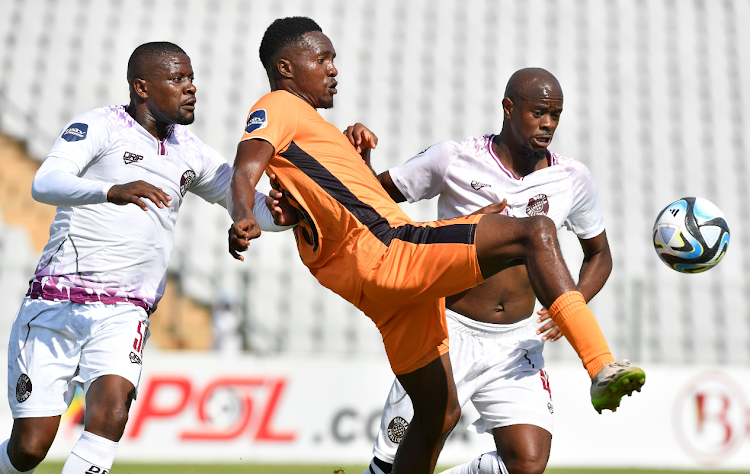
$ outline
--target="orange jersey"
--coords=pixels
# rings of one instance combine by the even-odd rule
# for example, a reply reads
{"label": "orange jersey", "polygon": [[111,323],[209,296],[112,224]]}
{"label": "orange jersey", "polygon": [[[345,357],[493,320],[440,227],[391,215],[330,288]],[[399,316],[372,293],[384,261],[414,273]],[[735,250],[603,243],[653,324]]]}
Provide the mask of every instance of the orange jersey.
{"label": "orange jersey", "polygon": [[321,283],[356,305],[358,301],[362,275],[366,273],[387,248],[392,228],[412,221],[384,190],[372,172],[341,131],[327,121],[308,103],[286,91],[276,91],[263,96],[253,107],[249,115],[247,129],[242,139],[258,138],[266,140],[274,146],[275,152],[266,171],[275,173],[282,187],[289,195],[293,204],[300,210],[301,220],[295,231],[299,253],[304,263]]}
{"label": "orange jersey", "polygon": [[322,118],[312,106],[288,91],[275,91],[264,96],[251,109],[243,139],[263,139],[273,144],[275,151],[266,170],[275,174],[285,194],[298,211],[300,223],[295,229],[298,251],[304,263],[320,283],[351,302],[369,316],[380,330],[391,365],[396,374],[408,373],[421,367],[448,351],[443,296],[455,294],[483,281],[476,256],[474,233],[481,216],[471,216],[429,223],[414,223],[389,196],[342,132]]}

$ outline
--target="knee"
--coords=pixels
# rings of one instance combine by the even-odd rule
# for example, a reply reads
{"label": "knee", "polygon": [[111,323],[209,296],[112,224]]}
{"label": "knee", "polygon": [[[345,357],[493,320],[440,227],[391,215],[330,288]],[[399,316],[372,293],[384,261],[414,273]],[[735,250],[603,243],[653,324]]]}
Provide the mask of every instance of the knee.
{"label": "knee", "polygon": [[89,431],[114,441],[118,441],[123,435],[128,418],[128,407],[124,404],[115,404],[108,406],[97,406],[95,409],[87,410],[85,417],[85,424],[87,431]]}
{"label": "knee", "polygon": [[442,410],[433,409],[428,411],[415,405],[415,411],[412,423],[416,422],[425,428],[435,435],[444,436],[450,433],[453,428],[457,425],[461,415],[461,409],[458,403],[448,403]]}
{"label": "knee", "polygon": [[557,230],[554,222],[548,216],[535,216],[524,219],[526,226],[526,239],[536,247],[547,247],[555,245],[557,238]]}
{"label": "knee", "polygon": [[509,474],[541,474],[545,471],[548,458],[539,453],[532,453],[528,452],[518,455],[512,455],[503,460]]}
{"label": "knee", "polygon": [[456,403],[448,406],[445,414],[443,427],[442,434],[446,435],[451,432],[458,423],[460,419],[461,415],[461,407]]}
{"label": "knee", "polygon": [[19,438],[18,443],[10,443],[8,447],[8,455],[14,467],[18,470],[22,472],[28,471],[34,468],[43,461],[52,443],[52,440],[48,440],[44,437],[36,436],[28,436]]}

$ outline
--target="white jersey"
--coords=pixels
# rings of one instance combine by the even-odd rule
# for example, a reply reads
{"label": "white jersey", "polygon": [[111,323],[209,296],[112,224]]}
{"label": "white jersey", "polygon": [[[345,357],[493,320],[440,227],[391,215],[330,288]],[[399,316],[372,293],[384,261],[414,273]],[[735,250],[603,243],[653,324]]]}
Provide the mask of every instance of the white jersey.
{"label": "white jersey", "polygon": [[170,207],[159,208],[148,199],[142,199],[148,207],[147,213],[135,205],[120,206],[106,202],[76,206],[60,206],[50,229],[50,239],[37,266],[27,297],[81,303],[99,302],[107,304],[129,302],[143,308],[149,313],[153,312],[164,292],[168,260],[172,251],[174,230],[178,214],[185,195],[188,190],[213,203],[224,200],[232,169],[218,152],[207,146],[183,126],[175,125],[167,137],[160,141],[150,134],[129,115],[124,106],[99,108],[76,117],[66,126],[47,157],[62,158],[73,162],[79,169],[78,177],[103,183],[103,190],[112,185],[142,180],[160,188],[172,198]]}
{"label": "white jersey", "polygon": [[393,182],[410,203],[439,195],[438,210],[438,219],[447,219],[467,215],[485,206],[507,199],[509,207],[502,213],[515,217],[546,215],[552,219],[559,230],[563,225],[582,239],[590,239],[604,232],[604,219],[593,178],[586,166],[579,162],[552,152],[548,154],[549,166],[519,178],[503,165],[492,148],[493,134],[481,137],[470,137],[459,143],[451,141],[438,143],[412,158],[402,165],[389,170]]}

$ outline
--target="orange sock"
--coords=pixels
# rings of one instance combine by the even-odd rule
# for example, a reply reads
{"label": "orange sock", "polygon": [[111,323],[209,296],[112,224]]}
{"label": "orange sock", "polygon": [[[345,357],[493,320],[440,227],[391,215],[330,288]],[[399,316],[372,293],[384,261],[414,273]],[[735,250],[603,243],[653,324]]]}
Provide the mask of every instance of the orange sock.
{"label": "orange sock", "polygon": [[591,311],[586,305],[585,300],[579,291],[570,291],[557,298],[548,310],[549,314],[580,357],[591,379],[603,366],[615,361],[612,355],[605,338],[595,317]]}

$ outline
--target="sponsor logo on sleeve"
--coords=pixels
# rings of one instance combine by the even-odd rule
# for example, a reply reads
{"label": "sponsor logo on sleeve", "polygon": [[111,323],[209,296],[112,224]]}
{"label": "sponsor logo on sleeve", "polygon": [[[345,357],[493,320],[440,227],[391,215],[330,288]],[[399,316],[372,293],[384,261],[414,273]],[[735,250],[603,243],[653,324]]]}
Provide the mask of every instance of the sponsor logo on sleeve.
{"label": "sponsor logo on sleeve", "polygon": [[86,139],[88,129],[88,125],[84,123],[73,123],[62,132],[61,138],[69,142],[74,142]]}
{"label": "sponsor logo on sleeve", "polygon": [[123,158],[125,165],[130,164],[139,161],[143,160],[143,156],[133,153],[125,151]]}
{"label": "sponsor logo on sleeve", "polygon": [[29,377],[25,374],[21,374],[17,382],[16,389],[16,397],[19,403],[23,403],[25,401],[30,397],[32,390],[32,383]]}
{"label": "sponsor logo on sleeve", "polygon": [[267,122],[266,113],[265,109],[259,109],[250,113],[247,120],[246,127],[246,133],[250,133],[256,130],[264,128],[267,126]]}
{"label": "sponsor logo on sleeve", "polygon": [[195,171],[190,170],[186,170],[182,175],[180,182],[180,194],[184,197],[187,192],[194,181],[196,177]]}

